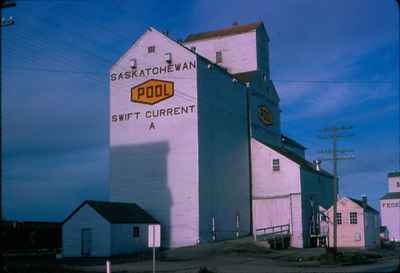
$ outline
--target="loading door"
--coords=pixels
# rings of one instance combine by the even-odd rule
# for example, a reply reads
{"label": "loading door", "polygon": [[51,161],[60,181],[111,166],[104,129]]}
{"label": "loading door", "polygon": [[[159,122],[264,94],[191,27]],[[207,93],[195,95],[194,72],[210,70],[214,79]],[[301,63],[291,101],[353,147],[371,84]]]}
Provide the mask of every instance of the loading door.
{"label": "loading door", "polygon": [[90,229],[82,229],[81,232],[81,252],[82,256],[89,256],[91,255],[92,241],[92,230]]}

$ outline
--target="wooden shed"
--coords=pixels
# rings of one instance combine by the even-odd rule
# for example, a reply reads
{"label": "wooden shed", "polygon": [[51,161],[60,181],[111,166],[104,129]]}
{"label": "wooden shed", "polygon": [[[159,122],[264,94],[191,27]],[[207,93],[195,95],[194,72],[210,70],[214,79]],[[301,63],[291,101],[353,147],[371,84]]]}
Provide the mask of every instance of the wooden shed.
{"label": "wooden shed", "polygon": [[105,257],[128,254],[145,251],[148,245],[148,233],[149,225],[159,224],[159,222],[136,204],[132,203],[109,202],[97,201],[84,201],[81,205],[70,214],[64,221],[62,225],[62,252],[64,257]]}

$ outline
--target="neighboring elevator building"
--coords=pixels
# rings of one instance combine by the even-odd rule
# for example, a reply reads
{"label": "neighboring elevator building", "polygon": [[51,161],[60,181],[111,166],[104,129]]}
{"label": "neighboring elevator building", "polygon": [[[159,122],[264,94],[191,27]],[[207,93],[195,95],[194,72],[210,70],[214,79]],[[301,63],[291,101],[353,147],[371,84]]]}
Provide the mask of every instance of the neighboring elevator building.
{"label": "neighboring elevator building", "polygon": [[380,200],[381,214],[381,218],[382,226],[386,226],[389,234],[388,236],[389,240],[400,241],[400,172],[393,172],[388,174],[388,191]]}

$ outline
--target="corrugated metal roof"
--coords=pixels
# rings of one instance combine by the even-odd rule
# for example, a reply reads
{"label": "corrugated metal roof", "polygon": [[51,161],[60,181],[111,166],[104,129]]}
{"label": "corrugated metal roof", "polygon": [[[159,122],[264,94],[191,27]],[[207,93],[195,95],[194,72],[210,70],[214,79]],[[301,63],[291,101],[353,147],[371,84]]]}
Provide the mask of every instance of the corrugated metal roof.
{"label": "corrugated metal roof", "polygon": [[381,196],[380,200],[393,199],[400,199],[400,192],[391,192],[387,193],[382,197]]}
{"label": "corrugated metal roof", "polygon": [[111,202],[100,201],[86,200],[75,210],[65,219],[63,223],[67,222],[68,220],[86,204],[92,207],[98,213],[110,223],[126,223],[149,224],[159,224],[159,222],[135,203],[131,203]]}
{"label": "corrugated metal roof", "polygon": [[[348,197],[350,200],[354,202],[361,207],[364,208],[364,204],[362,200],[360,200]],[[367,212],[371,212],[379,214],[379,212],[375,209],[367,204],[366,209]]]}
{"label": "corrugated metal roof", "polygon": [[256,29],[260,26],[263,26],[263,22],[259,21],[261,22],[250,23],[252,24],[241,25],[237,25],[231,26],[231,27],[213,31],[205,32],[194,34],[189,34],[185,40],[184,42],[189,42],[198,40],[207,39],[218,37],[228,36],[248,32]]}
{"label": "corrugated metal roof", "polygon": [[396,171],[398,172],[392,172],[388,174],[388,177],[400,177],[400,171]]}

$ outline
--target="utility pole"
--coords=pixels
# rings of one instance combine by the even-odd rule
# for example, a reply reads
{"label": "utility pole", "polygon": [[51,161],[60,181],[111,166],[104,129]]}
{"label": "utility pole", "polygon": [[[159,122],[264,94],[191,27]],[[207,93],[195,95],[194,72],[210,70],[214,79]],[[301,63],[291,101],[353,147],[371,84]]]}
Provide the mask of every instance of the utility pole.
{"label": "utility pole", "polygon": [[330,154],[332,157],[320,158],[321,161],[328,161],[332,160],[333,162],[333,220],[333,251],[335,255],[337,251],[337,206],[338,184],[337,164],[338,160],[343,160],[354,159],[354,156],[340,155],[339,157],[338,154],[345,154],[354,151],[350,150],[337,150],[337,138],[346,138],[352,135],[345,135],[340,132],[352,130],[351,126],[347,127],[343,126],[339,127],[333,126],[335,127],[326,127],[320,131],[326,135],[320,136],[321,139],[325,139],[332,140],[332,150],[322,150],[318,153],[323,154]]}
{"label": "utility pole", "polygon": [[[398,104],[399,108],[398,125],[398,143],[399,147],[398,156],[398,167],[400,171],[400,0],[396,0],[398,9],[398,56],[398,79],[397,83],[398,85]],[[400,254],[399,256],[399,265],[397,271],[399,271],[400,273]]]}
{"label": "utility pole", "polygon": [[398,104],[399,108],[398,125],[398,134],[399,132],[398,141],[399,148],[398,155],[398,167],[400,170],[400,0],[396,0],[398,8],[398,56],[398,83],[397,81],[398,87]]}
{"label": "utility pole", "polygon": [[[1,88],[2,84],[2,80],[1,77],[2,73],[0,73],[0,152],[1,154],[2,140],[2,107],[1,109],[2,103],[2,92]],[[3,0],[2,2],[1,0],[0,10],[0,14],[2,14],[2,10],[6,8],[9,8],[17,6],[16,5],[15,1],[11,1]],[[14,20],[11,16],[7,19],[1,16],[1,19],[0,28],[13,25],[14,24]],[[2,192],[2,179],[0,176],[0,225],[2,224],[3,220],[3,216],[2,211],[3,207]],[[0,173],[2,173],[2,165],[0,161]],[[0,55],[2,55],[2,51],[1,44],[0,42]],[[0,32],[0,39],[2,35],[1,29]]]}

